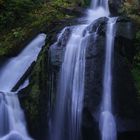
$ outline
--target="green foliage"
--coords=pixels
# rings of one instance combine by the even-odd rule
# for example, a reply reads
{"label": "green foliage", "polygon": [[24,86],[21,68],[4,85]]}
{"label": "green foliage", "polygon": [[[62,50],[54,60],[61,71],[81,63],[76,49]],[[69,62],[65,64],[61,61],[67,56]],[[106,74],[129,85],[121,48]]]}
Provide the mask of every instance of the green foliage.
{"label": "green foliage", "polygon": [[41,4],[41,2],[37,0],[10,0],[1,0],[0,3],[0,28],[8,28],[15,25],[16,24],[27,16],[29,12],[33,10],[33,8],[35,8]]}
{"label": "green foliage", "polygon": [[135,58],[134,58],[136,63],[138,64],[138,62],[140,66],[140,30],[138,30],[136,34],[135,43],[136,50],[136,54]]}
{"label": "green foliage", "polygon": [[120,12],[124,13],[128,15],[133,14],[139,14],[137,13],[139,10],[138,11],[139,7],[139,1],[137,0],[133,0],[131,3],[126,1],[127,2],[124,2],[121,9],[120,8]]}
{"label": "green foliage", "polygon": [[23,12],[23,11],[26,6],[28,12],[29,8],[27,8],[26,3],[27,5],[30,4],[26,2],[28,1],[20,0],[22,1],[10,0],[12,1],[6,0],[1,7],[0,19],[1,23],[0,21],[0,27],[3,28],[11,24],[11,25],[14,24],[14,23],[17,19],[18,21],[20,17],[20,13],[22,13],[21,16],[22,17],[26,15],[25,13],[27,12]]}
{"label": "green foliage", "polygon": [[[48,48],[44,48],[41,52],[34,67],[32,72],[31,73],[30,78],[29,76],[30,84],[21,92],[26,93],[27,97],[24,98],[26,99],[21,98],[21,104],[24,109],[26,113],[26,115],[31,132],[39,132],[42,133],[42,129],[41,132],[40,132],[40,128],[41,126],[45,126],[46,123],[43,121],[37,121],[40,120],[44,120],[46,114],[45,113],[45,112],[47,109],[48,102],[47,104],[48,94],[49,94],[47,88],[48,81],[46,80],[50,79],[48,77],[48,73],[47,60],[48,56],[46,52],[46,49]],[[36,138],[34,139],[39,139],[37,138],[35,133],[31,135]],[[34,122],[34,125],[31,124]],[[42,111],[43,109],[43,113]]]}
{"label": "green foliage", "polygon": [[134,43],[136,50],[136,52],[134,58],[134,62],[132,72],[135,82],[136,87],[139,93],[139,99],[140,97],[140,4],[139,0],[130,0],[132,1],[126,0],[123,4],[121,8],[120,9],[120,14],[121,14],[125,15],[129,17],[135,22],[136,26],[136,38],[134,39]]}
{"label": "green foliage", "polygon": [[134,63],[133,70],[132,71],[135,82],[135,84],[139,94],[138,97],[139,95],[139,100],[140,98],[140,30],[138,30],[136,34],[135,42],[136,52],[134,58]]}
{"label": "green foliage", "polygon": [[139,0],[132,0],[132,2],[127,1],[123,3],[119,11],[119,13],[127,16],[133,19],[138,23],[140,23],[140,4]]}
{"label": "green foliage", "polygon": [[135,81],[135,84],[139,94],[139,99],[140,97],[140,64],[139,66],[135,66],[133,70],[132,71],[133,76]]}
{"label": "green foliage", "polygon": [[91,2],[91,0],[84,0],[85,6],[89,6]]}
{"label": "green foliage", "polygon": [[76,6],[84,6],[82,7],[89,6],[91,1],[92,0],[52,0],[52,2],[62,7],[64,7],[69,5],[73,6],[71,5]]}
{"label": "green foliage", "polygon": [[62,19],[71,17],[71,15],[67,15],[65,11],[61,10],[61,8],[62,7],[63,7],[67,8],[73,6],[67,2],[63,3],[61,1],[61,7],[60,6],[58,1],[56,0],[49,2],[46,3],[45,0],[3,0],[5,1],[0,0],[0,32],[1,30],[0,39],[0,57],[3,56],[11,56],[16,55],[17,51],[21,50],[23,46],[20,44],[24,44],[24,41],[27,40],[37,32],[41,31],[43,27],[50,25],[52,22],[61,20]]}
{"label": "green foliage", "polygon": [[24,35],[24,33],[21,27],[18,28],[14,29],[12,29],[13,38],[14,37],[20,39],[22,39]]}
{"label": "green foliage", "polygon": [[60,7],[64,7],[65,8],[71,5],[72,6],[70,2],[69,1],[61,0],[53,0],[49,3],[53,6],[58,7],[59,6]]}

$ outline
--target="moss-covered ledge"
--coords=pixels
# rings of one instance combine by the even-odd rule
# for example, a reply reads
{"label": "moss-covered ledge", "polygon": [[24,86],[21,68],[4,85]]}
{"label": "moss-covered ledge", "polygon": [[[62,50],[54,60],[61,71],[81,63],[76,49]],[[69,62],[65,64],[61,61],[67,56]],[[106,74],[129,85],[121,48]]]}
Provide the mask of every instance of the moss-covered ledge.
{"label": "moss-covered ledge", "polygon": [[7,29],[6,28],[1,30],[0,39],[0,59],[2,59],[4,57],[11,57],[16,55],[33,39],[38,33],[43,32],[47,33],[51,30],[56,27],[55,22],[56,24],[60,21],[64,19],[71,19],[71,18],[79,16],[83,14],[83,9],[75,7],[71,7],[75,5],[65,4],[64,3],[61,7],[56,3],[52,2],[48,2],[46,3],[45,3],[36,9],[30,12],[24,20],[24,21],[17,24],[14,27]]}
{"label": "moss-covered ledge", "polygon": [[[45,47],[40,54],[36,63],[29,77],[29,81],[30,83],[28,87],[19,92],[19,97],[21,104],[21,105],[23,108],[24,109],[27,122],[30,135],[35,139],[40,140],[42,140],[45,136],[47,128],[47,120],[46,122],[47,117],[47,113],[48,101],[47,103],[48,97],[47,85],[49,81],[48,80],[48,47]],[[39,129],[42,128],[44,129]]]}
{"label": "moss-covered ledge", "polygon": [[[52,83],[51,82],[51,78],[49,60],[49,46],[55,42],[57,38],[56,38],[58,34],[65,26],[68,26],[77,24],[77,20],[74,18],[75,19],[70,18],[72,19],[65,19],[57,21],[52,22],[49,26],[44,26],[43,30],[48,33],[47,34],[46,45],[45,45],[40,53],[36,62],[33,69],[29,75],[29,82],[30,84],[24,89],[19,92],[19,97],[21,104],[22,108],[24,109],[27,122],[29,131],[32,137],[38,140],[44,140],[44,138],[47,132],[46,132],[48,129],[49,109],[49,100],[50,96],[49,94],[51,89],[50,88]],[[43,130],[39,128],[44,128]]]}

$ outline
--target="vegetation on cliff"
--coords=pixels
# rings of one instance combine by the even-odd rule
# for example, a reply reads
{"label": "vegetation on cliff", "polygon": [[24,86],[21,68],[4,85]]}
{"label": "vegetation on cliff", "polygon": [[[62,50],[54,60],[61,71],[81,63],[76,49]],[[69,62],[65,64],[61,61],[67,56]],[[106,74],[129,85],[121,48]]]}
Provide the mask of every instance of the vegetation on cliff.
{"label": "vegetation on cliff", "polygon": [[[41,135],[45,134],[45,130],[40,130],[40,128],[46,128],[45,119],[49,116],[45,116],[47,111],[47,107],[48,105],[46,101],[49,96],[47,90],[47,84],[51,84],[48,79],[49,75],[48,61],[48,46],[53,43],[54,39],[59,31],[66,25],[74,24],[69,19],[75,17],[78,12],[78,7],[81,6],[81,7],[89,5],[90,0],[70,0],[72,1],[66,0],[0,0],[0,32],[1,30],[0,39],[0,58],[4,56],[13,56],[17,54],[25,45],[35,35],[39,32],[46,31],[48,36],[49,41],[40,54],[37,61],[35,66],[30,76],[30,85],[21,92],[21,96],[24,92],[24,98],[20,96],[21,103],[25,110],[25,112],[29,126],[30,133],[36,138],[37,138]],[[119,11],[120,13],[129,17],[135,22],[136,26],[136,37],[134,41],[135,47],[135,53],[134,60],[132,66],[132,71],[134,78],[136,82],[136,86],[140,94],[140,13],[139,4],[138,0],[130,0],[123,3]],[[61,21],[66,18],[65,22]],[[46,112],[43,111],[46,110]]]}
{"label": "vegetation on cliff", "polygon": [[[29,76],[30,82],[29,86],[22,91],[20,91],[19,97],[21,104],[24,109],[29,129],[30,134],[37,139],[41,139],[40,136],[45,137],[46,131],[45,127],[47,127],[46,122],[47,116],[48,107],[47,109],[48,104],[47,99],[48,97],[47,84],[51,84],[48,78],[49,73],[48,70],[48,47],[54,41],[56,37],[58,32],[63,28],[68,25],[73,24],[71,18],[77,17],[80,13],[78,9],[79,6],[86,6],[88,3],[88,1],[84,1],[74,0],[70,2],[66,0],[67,1],[61,0],[50,0],[52,1],[40,0],[0,0],[0,29],[1,33],[0,38],[0,61],[1,57],[14,56],[19,53],[19,51],[25,47],[26,43],[28,43],[37,33],[42,32],[47,32],[47,37],[49,41],[41,52],[35,65],[32,71]],[[39,128],[45,128],[42,130]]]}
{"label": "vegetation on cliff", "polygon": [[[72,1],[72,2],[61,0],[53,0],[49,1],[43,0],[14,0],[0,0],[0,32],[1,30],[0,39],[0,57],[5,56],[12,56],[18,53],[26,44],[33,36],[42,31],[44,27],[48,27],[52,22],[67,18],[67,19],[72,17],[75,15],[71,12],[75,10],[73,9],[79,5],[83,4],[84,1]],[[65,11],[68,9],[69,13]],[[88,4],[86,0],[85,3],[87,3]],[[51,29],[46,29],[49,30]]]}
{"label": "vegetation on cliff", "polygon": [[120,13],[131,18],[134,22],[136,26],[136,36],[134,42],[135,55],[134,58],[133,63],[132,72],[135,82],[135,84],[137,88],[139,93],[139,98],[140,96],[140,4],[139,0],[126,0],[122,5],[120,9],[119,10]]}

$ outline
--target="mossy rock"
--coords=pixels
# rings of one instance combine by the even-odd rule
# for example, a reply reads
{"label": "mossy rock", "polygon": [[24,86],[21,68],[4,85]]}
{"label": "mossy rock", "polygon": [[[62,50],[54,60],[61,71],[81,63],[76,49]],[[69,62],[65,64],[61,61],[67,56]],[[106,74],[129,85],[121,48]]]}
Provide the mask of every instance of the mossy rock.
{"label": "mossy rock", "polygon": [[[47,47],[43,49],[39,56],[35,66],[29,77],[29,79],[30,83],[28,87],[19,92],[19,97],[21,104],[24,109],[30,134],[31,134],[32,137],[36,139],[41,140],[45,137],[45,132],[47,129],[47,123],[46,119],[47,117],[47,107],[48,101],[47,103],[48,97],[47,87],[48,77],[48,49]],[[39,129],[41,128],[45,128],[43,130]]]}

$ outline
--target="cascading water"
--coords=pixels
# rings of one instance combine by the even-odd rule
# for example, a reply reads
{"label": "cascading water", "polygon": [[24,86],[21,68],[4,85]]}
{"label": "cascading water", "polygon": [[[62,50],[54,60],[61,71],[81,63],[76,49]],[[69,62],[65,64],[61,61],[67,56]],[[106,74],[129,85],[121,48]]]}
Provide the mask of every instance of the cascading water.
{"label": "cascading water", "polygon": [[[62,65],[59,83],[59,86],[56,104],[56,110],[54,120],[54,122],[50,138],[52,140],[66,140],[64,139],[71,140],[75,140],[79,139],[80,135],[80,127],[81,119],[82,107],[84,91],[84,82],[85,62],[85,50],[87,41],[86,37],[83,37],[83,29],[84,31],[86,25],[82,25],[73,28],[71,36],[67,44],[64,59],[64,61]],[[68,126],[66,131],[64,126]],[[67,133],[66,135],[64,134]]]}
{"label": "cascading water", "polygon": [[[61,69],[60,76],[58,84],[58,90],[56,99],[56,103],[55,112],[53,117],[53,121],[51,121],[50,136],[50,140],[81,140],[81,129],[82,111],[83,107],[84,89],[85,62],[85,56],[86,48],[88,45],[90,39],[88,29],[88,27],[92,22],[101,17],[108,17],[109,15],[108,0],[92,0],[91,7],[87,12],[87,23],[83,25],[79,25],[74,27],[68,27],[72,30],[71,35],[68,42],[66,46],[65,54]],[[114,39],[114,34],[115,24],[116,18],[108,18],[107,30],[106,37],[107,35],[106,46],[106,55],[105,68],[103,89],[103,99],[101,107],[100,119],[99,121],[102,138],[102,140],[116,140],[116,126],[111,107],[111,75],[112,75],[111,71],[112,55]],[[59,43],[59,40],[63,34],[66,28],[62,32],[58,38],[58,42],[55,44]],[[96,32],[94,38],[96,40]]]}
{"label": "cascading water", "polygon": [[[16,84],[28,68],[31,64],[34,60],[35,61],[42,47],[45,43],[46,34],[41,34],[35,38],[17,57],[12,58],[5,64],[0,69],[0,139],[3,140],[29,140],[31,139],[28,135],[26,128],[26,122],[25,124],[24,114],[20,106],[17,94],[10,91],[12,90],[12,89]],[[24,87],[29,84],[27,79],[25,82],[20,88]]]}
{"label": "cascading water", "polygon": [[109,18],[108,25],[107,23],[107,27],[106,38],[107,36],[106,43],[106,47],[105,64],[104,74],[103,87],[103,99],[101,107],[100,122],[100,127],[102,140],[116,140],[116,124],[115,119],[112,113],[112,99],[111,101],[112,95],[112,60],[114,44],[115,29],[115,25],[117,18]]}
{"label": "cascading water", "polygon": [[101,17],[108,17],[109,15],[109,13],[108,0],[92,0],[91,4],[91,8],[89,10],[88,8],[87,18],[89,23],[90,23],[97,19]]}
{"label": "cascading water", "polygon": [[109,0],[92,0],[91,4],[91,8],[94,10],[95,10],[101,7],[107,11],[108,12],[109,12],[108,1]]}

